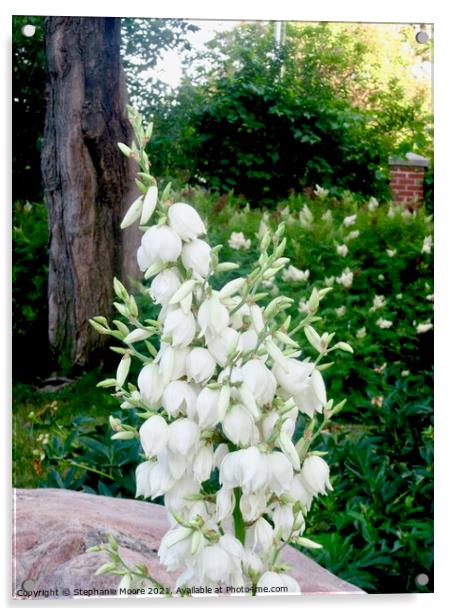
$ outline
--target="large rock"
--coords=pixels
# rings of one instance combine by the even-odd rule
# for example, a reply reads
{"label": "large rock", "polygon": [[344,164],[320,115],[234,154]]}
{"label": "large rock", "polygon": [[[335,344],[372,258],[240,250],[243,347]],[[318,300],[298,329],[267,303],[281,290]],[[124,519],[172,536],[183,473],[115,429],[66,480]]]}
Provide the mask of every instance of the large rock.
{"label": "large rock", "polygon": [[[129,565],[143,563],[147,565],[149,572],[165,586],[173,587],[177,574],[170,574],[160,565],[157,554],[161,538],[169,526],[164,507],[140,501],[118,499],[58,489],[17,489],[14,496],[14,553],[13,598],[72,598],[94,596],[111,596],[115,594],[119,578],[111,573],[95,577],[93,572],[107,560],[103,553],[86,553],[87,548],[106,542],[109,534],[113,535],[119,544],[122,557]],[[284,549],[283,558],[292,568],[291,575],[297,579],[303,593],[314,594],[363,593],[360,589],[336,577],[304,555],[290,547]]]}

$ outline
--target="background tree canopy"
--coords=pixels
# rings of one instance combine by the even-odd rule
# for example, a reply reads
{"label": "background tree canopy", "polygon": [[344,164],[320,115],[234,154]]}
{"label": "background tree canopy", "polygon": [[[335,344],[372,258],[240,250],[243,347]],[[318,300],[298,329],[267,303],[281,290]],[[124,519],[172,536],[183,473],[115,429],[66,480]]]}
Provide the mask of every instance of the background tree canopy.
{"label": "background tree canopy", "polygon": [[219,34],[209,44],[209,53],[191,55],[186,62],[186,74],[178,91],[168,99],[157,117],[155,152],[160,174],[183,170],[188,181],[204,181],[210,187],[221,191],[238,190],[251,200],[268,203],[270,199],[285,197],[289,191],[320,184],[332,188],[346,188],[365,195],[387,197],[387,157],[413,150],[426,155],[431,154],[430,101],[429,84],[413,76],[413,68],[421,59],[429,57],[429,49],[416,44],[412,26],[386,26],[367,24],[314,24],[288,23],[285,42],[277,48],[274,42],[272,23],[242,23],[232,31]]}

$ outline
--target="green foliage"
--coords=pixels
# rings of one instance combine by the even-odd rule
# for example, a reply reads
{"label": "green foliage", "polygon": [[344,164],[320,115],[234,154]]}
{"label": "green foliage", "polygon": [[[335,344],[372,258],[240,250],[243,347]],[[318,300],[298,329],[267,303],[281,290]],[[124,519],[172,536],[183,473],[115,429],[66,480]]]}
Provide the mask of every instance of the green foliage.
{"label": "green foliage", "polygon": [[25,378],[32,378],[46,371],[48,356],[47,327],[47,304],[48,242],[47,213],[44,204],[26,202],[25,204],[15,203],[13,207],[12,222],[13,229],[12,242],[12,300],[13,322],[13,368],[16,375]]}
{"label": "green foliage", "polygon": [[242,24],[231,32],[219,35],[211,43],[209,56],[191,60],[188,76],[177,93],[160,113],[154,143],[159,173],[179,167],[187,180],[197,181],[222,192],[234,191],[244,195],[253,204],[269,205],[276,199],[285,198],[289,191],[318,185],[387,198],[387,159],[389,155],[401,154],[413,149],[429,156],[431,148],[430,117],[427,110],[428,88],[408,76],[415,58],[414,53],[406,59],[401,51],[407,39],[381,26],[346,24],[288,24],[286,43],[278,49],[274,46],[272,23]]}

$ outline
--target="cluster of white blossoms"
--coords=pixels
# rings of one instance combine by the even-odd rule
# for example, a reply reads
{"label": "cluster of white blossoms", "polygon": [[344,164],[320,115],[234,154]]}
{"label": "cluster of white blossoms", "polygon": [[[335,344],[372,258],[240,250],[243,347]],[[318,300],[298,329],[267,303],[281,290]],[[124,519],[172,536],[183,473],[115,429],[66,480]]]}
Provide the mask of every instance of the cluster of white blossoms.
{"label": "cluster of white blossoms", "polygon": [[232,232],[230,237],[228,240],[228,244],[231,248],[236,250],[245,249],[249,249],[251,245],[251,240],[244,236],[243,232]]}
{"label": "cluster of white blossoms", "polygon": [[[183,202],[170,203],[166,189],[160,197],[144,162],[142,148],[121,149],[141,162],[143,172],[139,174],[144,193],[138,206],[133,204],[122,225],[139,218],[144,232],[137,257],[146,279],[152,279],[148,293],[160,308],[158,319],[139,322],[135,300],[117,280],[114,287],[120,301],[115,306],[134,328],[131,332],[123,322],[114,335],[126,344],[116,376],[99,384],[114,387],[123,409],[135,408],[143,422],[139,430],[112,417],[111,422],[115,439],[140,438],[143,460],[136,469],[136,495],[152,499],[163,497],[171,525],[158,550],[161,563],[170,571],[178,572],[176,588],[200,586],[246,588],[285,586],[291,594],[301,592],[296,580],[286,574],[287,566],[280,560],[282,548],[289,543],[312,548],[321,547],[304,537],[306,515],[314,498],[332,488],[323,452],[309,453],[310,444],[333,414],[344,406],[327,399],[320,360],[333,350],[353,351],[347,343],[330,344],[334,334],[318,334],[312,326],[319,302],[330,289],[314,290],[308,302],[309,314],[291,331],[291,319],[283,314],[293,301],[283,296],[272,299],[265,307],[258,304],[268,295],[259,290],[260,283],[271,278],[289,263],[282,255],[285,247],[282,224],[273,235],[267,230],[261,239],[259,263],[249,276],[234,278],[216,290],[211,285],[211,277],[218,272],[232,271],[237,265],[218,261],[219,248],[208,245],[205,224],[194,208]],[[315,356],[302,358],[299,344],[291,337],[302,328]],[[143,363],[136,384],[126,384],[132,357]],[[91,323],[102,333],[112,333],[105,319],[97,316]],[[305,429],[300,439],[293,440],[299,422]],[[148,354],[135,349],[136,342],[145,346]]]}

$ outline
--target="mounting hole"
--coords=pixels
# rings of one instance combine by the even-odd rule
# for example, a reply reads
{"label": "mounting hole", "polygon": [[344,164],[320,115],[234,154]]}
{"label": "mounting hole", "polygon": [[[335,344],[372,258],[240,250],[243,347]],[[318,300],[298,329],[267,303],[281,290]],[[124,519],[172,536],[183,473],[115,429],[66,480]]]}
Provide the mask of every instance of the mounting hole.
{"label": "mounting hole", "polygon": [[416,576],[415,580],[418,585],[423,586],[427,585],[429,581],[429,578],[427,574],[423,573],[421,573]]}
{"label": "mounting hole", "polygon": [[36,26],[29,24],[25,25],[21,28],[22,35],[26,37],[33,37],[36,31]]}
{"label": "mounting hole", "polygon": [[429,38],[428,33],[422,30],[418,32],[417,32],[415,37],[417,42],[421,44],[425,44],[428,42]]}

